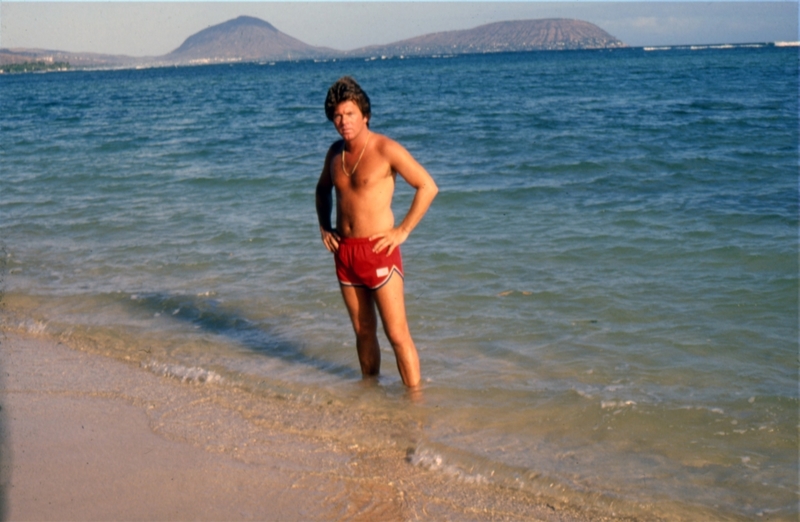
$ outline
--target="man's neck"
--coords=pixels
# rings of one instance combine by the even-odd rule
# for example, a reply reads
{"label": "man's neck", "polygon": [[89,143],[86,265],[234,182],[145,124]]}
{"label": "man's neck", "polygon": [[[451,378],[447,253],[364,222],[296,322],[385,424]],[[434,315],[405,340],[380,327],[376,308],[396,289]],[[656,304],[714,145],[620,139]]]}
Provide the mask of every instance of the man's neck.
{"label": "man's neck", "polygon": [[371,132],[366,126],[364,129],[351,140],[344,140],[345,147],[348,152],[360,151],[368,139]]}

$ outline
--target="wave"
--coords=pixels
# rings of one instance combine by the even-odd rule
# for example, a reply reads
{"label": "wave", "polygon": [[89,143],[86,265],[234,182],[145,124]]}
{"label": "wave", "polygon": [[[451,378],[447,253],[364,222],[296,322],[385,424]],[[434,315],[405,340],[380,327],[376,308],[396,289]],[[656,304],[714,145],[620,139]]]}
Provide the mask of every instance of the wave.
{"label": "wave", "polygon": [[[683,50],[710,50],[708,49],[720,50],[750,48],[758,48],[769,47],[769,43],[725,43],[721,44],[704,44],[686,45],[664,46],[646,46],[642,48],[645,52],[660,51]],[[800,42],[775,42],[771,45],[778,47],[799,46]]]}
{"label": "wave", "polygon": [[154,361],[142,362],[140,366],[145,369],[160,376],[175,378],[179,380],[183,383],[204,384],[211,383],[220,383],[224,380],[221,375],[211,370],[207,370],[199,367],[188,367],[176,364],[171,364],[161,363]]}

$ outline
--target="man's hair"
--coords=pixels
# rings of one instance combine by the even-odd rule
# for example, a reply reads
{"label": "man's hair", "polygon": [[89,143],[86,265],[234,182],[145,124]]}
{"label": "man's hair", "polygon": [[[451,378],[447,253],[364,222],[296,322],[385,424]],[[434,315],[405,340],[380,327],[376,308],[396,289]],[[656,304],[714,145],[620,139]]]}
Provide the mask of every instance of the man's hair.
{"label": "man's hair", "polygon": [[344,76],[335,82],[328,91],[325,103],[325,112],[328,119],[333,122],[334,112],[337,106],[343,102],[348,101],[354,102],[359,108],[363,116],[367,117],[368,123],[371,115],[371,108],[369,98],[356,81],[352,77]]}

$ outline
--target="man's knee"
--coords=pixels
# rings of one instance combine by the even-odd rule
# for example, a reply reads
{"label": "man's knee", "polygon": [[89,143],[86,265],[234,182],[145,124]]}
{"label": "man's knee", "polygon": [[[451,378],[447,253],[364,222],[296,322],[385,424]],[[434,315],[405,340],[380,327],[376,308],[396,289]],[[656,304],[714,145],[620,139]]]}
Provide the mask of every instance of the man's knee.
{"label": "man's knee", "polygon": [[368,335],[375,335],[377,330],[377,318],[374,312],[371,313],[367,311],[363,311],[353,316],[351,316],[353,328],[356,336]]}
{"label": "man's knee", "polygon": [[363,340],[367,340],[375,337],[377,333],[377,324],[375,320],[361,320],[355,321],[353,325],[355,334],[358,339]]}
{"label": "man's knee", "polygon": [[409,329],[407,324],[403,325],[398,325],[385,328],[385,333],[391,345],[396,348],[409,345],[409,344],[413,343]]}

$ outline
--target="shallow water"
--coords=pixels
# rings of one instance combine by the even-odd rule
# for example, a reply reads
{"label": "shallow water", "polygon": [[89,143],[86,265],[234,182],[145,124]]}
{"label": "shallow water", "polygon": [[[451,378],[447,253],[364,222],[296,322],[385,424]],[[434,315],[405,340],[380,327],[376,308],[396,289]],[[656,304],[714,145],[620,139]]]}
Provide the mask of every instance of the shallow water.
{"label": "shallow water", "polygon": [[[156,373],[306,404],[337,404],[364,417],[326,416],[316,428],[344,439],[369,436],[367,419],[394,419],[373,443],[411,445],[410,461],[451,481],[545,495],[611,512],[640,516],[795,519],[797,515],[798,155],[798,50],[764,47],[698,50],[529,53],[397,60],[313,62],[0,76],[0,229],[4,259],[4,326],[59,337],[78,347],[138,362]],[[353,341],[329,257],[318,237],[312,194],[327,147],[337,136],[321,110],[326,88],[341,74],[354,74],[373,98],[372,128],[402,142],[434,176],[442,192],[403,248],[409,320],[423,361],[423,401],[409,402],[386,346],[380,387],[362,387]],[[403,215],[410,202],[409,188],[397,184],[396,214]]]}

